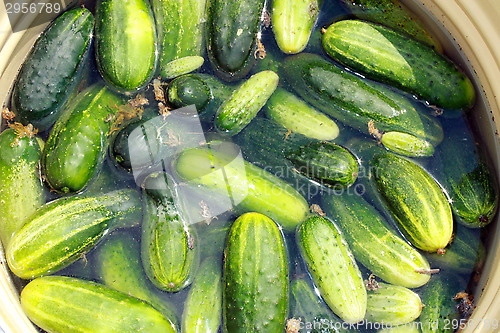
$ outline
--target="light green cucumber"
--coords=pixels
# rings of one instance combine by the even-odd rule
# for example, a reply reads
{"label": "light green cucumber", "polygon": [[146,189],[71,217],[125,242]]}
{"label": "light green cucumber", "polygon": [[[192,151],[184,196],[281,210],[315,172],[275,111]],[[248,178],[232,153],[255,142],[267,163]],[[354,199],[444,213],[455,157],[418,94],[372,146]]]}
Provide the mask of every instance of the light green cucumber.
{"label": "light green cucumber", "polygon": [[38,166],[41,156],[41,152],[40,147],[33,133],[27,135],[25,128],[9,129],[3,131],[0,135],[0,177],[0,206],[0,239],[4,246],[7,247],[14,233],[18,231],[24,224],[27,218],[33,214],[44,202],[45,196],[39,173]]}
{"label": "light green cucumber", "polygon": [[378,289],[374,290],[368,290],[368,296],[366,316],[365,319],[369,322],[391,324],[395,326],[411,322],[419,317],[423,307],[424,307],[418,294],[404,287],[382,283],[378,283]]}
{"label": "light green cucumber", "polygon": [[203,57],[199,56],[187,56],[173,60],[165,65],[163,68],[163,77],[167,79],[172,79],[182,75],[187,74],[194,71],[198,69],[203,65],[204,61]]}
{"label": "light green cucumber", "polygon": [[336,123],[326,115],[320,112],[293,94],[279,87],[270,98],[266,105],[265,111],[267,117],[275,121],[291,131],[296,132],[311,138],[324,141],[333,140],[339,135],[339,129]]}
{"label": "light green cucumber", "polygon": [[253,75],[234,91],[230,97],[219,108],[216,113],[215,126],[219,132],[230,135],[234,135],[238,133],[246,126],[247,126],[265,104],[277,87],[279,79],[278,75],[272,71],[263,71]]}
{"label": "light green cucumber", "polygon": [[16,233],[6,251],[7,263],[14,274],[24,279],[30,279],[56,272],[74,262],[91,249],[109,232],[117,228],[138,226],[142,212],[140,198],[137,191],[128,189],[114,191],[96,196],[74,196],[57,199],[41,207],[32,215],[24,226]]}
{"label": "light green cucumber", "polygon": [[181,331],[184,333],[217,333],[221,322],[222,306],[222,269],[220,261],[212,257],[207,257],[200,266],[198,275],[196,277],[185,301],[183,310]]}
{"label": "light green cucumber", "polygon": [[347,243],[337,228],[331,221],[319,216],[312,216],[305,221],[297,228],[296,238],[300,248],[300,252],[307,265],[308,270],[323,299],[336,315],[346,322],[351,323],[357,323],[365,317],[367,302],[367,294],[361,274]]}
{"label": "light green cucumber", "polygon": [[276,223],[266,216],[258,213],[251,212],[242,215],[234,222],[229,235],[225,253],[223,292],[223,331],[227,333],[250,332],[279,332],[283,330],[288,308],[289,298],[289,283],[287,257],[283,236]]}
{"label": "light green cucumber", "polygon": [[100,284],[68,277],[54,276],[48,276],[35,279],[28,284],[21,292],[21,303],[25,312],[34,323],[45,331],[65,333],[76,332],[102,333],[106,332],[127,333],[143,332],[152,333],[173,333],[177,331],[172,328],[170,321],[150,305],[138,299],[108,288]]}
{"label": "light green cucumber", "polygon": [[387,132],[382,135],[381,142],[388,150],[398,153],[405,156],[414,157],[428,157],[434,155],[434,148],[432,144],[411,134],[401,132],[391,131],[392,132]]}
{"label": "light green cucumber", "polygon": [[173,167],[178,177],[185,181],[206,187],[226,196],[234,206],[243,212],[254,211],[267,215],[287,230],[293,230],[298,223],[305,219],[309,209],[306,200],[291,186],[269,173],[260,168],[249,163],[239,156],[239,149],[233,145],[225,144],[215,145],[211,143],[210,148],[206,147],[196,148],[183,151],[173,162]]}

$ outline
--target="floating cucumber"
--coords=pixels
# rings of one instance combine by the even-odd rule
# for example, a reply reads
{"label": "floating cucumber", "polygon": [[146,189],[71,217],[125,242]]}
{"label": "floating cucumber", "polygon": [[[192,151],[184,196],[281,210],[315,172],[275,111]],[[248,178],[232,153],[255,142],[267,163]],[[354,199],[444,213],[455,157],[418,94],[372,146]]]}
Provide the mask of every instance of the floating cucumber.
{"label": "floating cucumber", "polygon": [[204,61],[203,57],[199,56],[187,56],[185,57],[179,58],[171,61],[164,66],[162,72],[163,70],[163,77],[167,79],[172,79],[182,75],[187,74],[194,71],[198,69],[203,65]]}
{"label": "floating cucumber", "polygon": [[434,155],[434,149],[433,145],[428,142],[413,135],[406,133],[393,131],[391,132],[387,132],[382,135],[381,142],[386,148],[394,152],[398,153],[402,155],[413,157],[428,157]]}

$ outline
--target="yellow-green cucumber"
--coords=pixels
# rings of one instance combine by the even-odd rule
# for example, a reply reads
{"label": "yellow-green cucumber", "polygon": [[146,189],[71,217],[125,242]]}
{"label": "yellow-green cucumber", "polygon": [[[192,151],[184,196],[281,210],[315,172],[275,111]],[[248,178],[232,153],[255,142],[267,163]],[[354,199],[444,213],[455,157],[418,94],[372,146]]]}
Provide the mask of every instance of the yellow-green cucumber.
{"label": "yellow-green cucumber", "polygon": [[155,73],[158,54],[156,29],[153,14],[148,0],[132,0],[128,1],[116,0],[99,0],[96,5],[96,24],[95,31],[96,45],[95,49],[97,62],[100,73],[107,83],[123,91],[133,91],[147,85]]}
{"label": "yellow-green cucumber", "polygon": [[381,214],[361,196],[348,193],[344,193],[340,195],[331,195],[322,197],[325,211],[332,220],[338,225],[357,260],[374,274],[389,283],[410,288],[416,288],[428,283],[431,274],[426,274],[430,268],[428,261],[414,248],[410,245],[395,232]]}
{"label": "yellow-green cucumber", "polygon": [[387,325],[387,326],[381,329],[377,330],[377,333],[421,333],[421,331],[419,328],[419,323],[415,321],[407,323],[403,324],[405,325],[393,326]]}
{"label": "yellow-green cucumber", "polygon": [[156,27],[160,51],[159,62],[159,74],[165,77],[167,65],[172,61],[189,56],[203,56],[204,50],[204,35],[206,16],[205,12],[206,6],[206,0],[178,0],[174,1],[166,0],[150,0],[156,22]]}
{"label": "yellow-green cucumber", "polygon": [[449,202],[441,187],[431,175],[423,168],[410,160],[393,154],[387,153],[376,158],[373,164],[374,168],[373,179],[381,196],[399,225],[400,229],[412,244],[419,249],[430,252],[438,252],[443,253],[446,246],[450,243],[453,232],[453,218]]}
{"label": "yellow-green cucumber", "polygon": [[273,32],[277,43],[282,52],[289,54],[294,54],[303,51],[307,45],[318,16],[323,0],[273,0],[271,6],[271,19]]}
{"label": "yellow-green cucumber", "polygon": [[448,109],[461,109],[470,108],[475,102],[475,89],[468,77],[452,62],[429,46],[406,35],[380,25],[358,20],[343,20],[334,23],[327,28],[323,36],[323,45],[326,51],[331,57],[356,71],[360,72],[368,77],[394,86],[407,92],[415,95],[431,104]]}
{"label": "yellow-green cucumber", "polygon": [[110,288],[133,297],[135,297],[150,304],[164,315],[171,323],[172,330],[177,331],[178,320],[175,308],[168,301],[161,297],[154,291],[153,286],[149,283],[142,266],[140,256],[141,255],[140,242],[127,230],[119,230],[114,232],[97,247],[91,259],[94,264],[93,270],[97,281]]}
{"label": "yellow-green cucumber", "polygon": [[275,222],[268,217],[259,213],[250,212],[242,215],[232,225],[225,252],[223,291],[223,331],[227,333],[250,332],[282,332],[287,314],[289,299],[289,282],[287,256],[283,236]]}
{"label": "yellow-green cucumber", "polygon": [[301,134],[314,139],[327,141],[334,140],[339,134],[339,129],[335,121],[314,108],[298,97],[282,88],[277,88],[266,104],[265,111],[267,117],[277,122],[287,129]]}
{"label": "yellow-green cucumber", "polygon": [[331,221],[319,216],[312,216],[302,223],[297,229],[296,238],[303,258],[310,274],[323,299],[336,315],[346,322],[351,323],[357,323],[365,317],[367,302],[367,294],[361,274],[347,243],[338,229]]}
{"label": "yellow-green cucumber", "polygon": [[17,127],[4,130],[0,135],[0,148],[1,152],[0,159],[0,237],[2,244],[7,247],[14,233],[18,231],[24,224],[27,218],[33,214],[45,201],[45,196],[43,186],[40,180],[40,173],[38,167],[41,156],[41,150],[37,140],[34,136],[34,132],[29,133],[29,128],[21,128]]}
{"label": "yellow-green cucumber", "polygon": [[366,321],[374,323],[382,323],[391,324],[395,326],[411,322],[419,317],[424,306],[418,294],[407,288],[400,286],[396,286],[384,283],[378,283],[378,286],[372,290],[368,289],[366,318]]}
{"label": "yellow-green cucumber", "polygon": [[74,262],[91,249],[109,232],[118,228],[135,226],[139,224],[142,211],[140,198],[137,191],[130,189],[123,189],[114,191],[96,196],[74,196],[57,199],[41,207],[32,215],[24,226],[13,237],[6,251],[7,263],[14,274],[24,279],[31,279],[56,272]]}
{"label": "yellow-green cucumber", "polygon": [[57,119],[61,111],[80,80],[80,73],[86,61],[88,52],[90,48],[94,26],[94,17],[88,9],[82,7],[78,7],[65,12],[53,21],[44,31],[37,40],[23,64],[16,79],[12,94],[12,108],[16,115],[16,119],[25,125],[32,124],[41,131],[47,130]]}
{"label": "yellow-green cucumber", "polygon": [[68,105],[52,129],[43,151],[42,162],[42,172],[45,180],[52,190],[62,193],[74,193],[82,191],[101,168],[109,143],[109,133],[112,122],[109,117],[114,115],[119,110],[116,106],[121,104],[121,99],[102,84],[97,83],[91,86],[77,95]]}
{"label": "yellow-green cucumber", "polygon": [[260,168],[249,163],[239,156],[233,145],[221,144],[217,145],[211,144],[210,148],[204,147],[185,150],[174,160],[173,167],[177,176],[184,181],[203,186],[226,196],[241,211],[246,212],[253,211],[267,215],[287,230],[293,230],[295,226],[305,219],[309,209],[307,202],[294,188],[278,178]]}
{"label": "yellow-green cucumber", "polygon": [[184,304],[184,308],[182,316],[182,322],[181,331],[184,333],[217,333],[221,324],[222,306],[222,269],[220,261],[213,257],[207,257],[200,266],[199,271],[192,285]]}
{"label": "yellow-green cucumber", "polygon": [[181,214],[179,206],[175,184],[171,178],[164,172],[150,174],[143,183],[144,215],[142,226],[141,249],[141,256],[145,272],[152,283],[159,289],[172,292],[182,290],[191,283],[197,271],[200,258],[198,239],[192,228]]}
{"label": "yellow-green cucumber", "polygon": [[28,316],[34,323],[45,331],[63,333],[78,332],[101,333],[107,332],[126,333],[144,332],[151,333],[173,333],[177,331],[172,328],[170,321],[150,305],[138,299],[111,289],[97,283],[68,277],[56,276],[47,276],[33,280],[25,286],[21,293],[21,305]]}
{"label": "yellow-green cucumber", "polygon": [[278,86],[279,78],[275,72],[271,71],[263,71],[253,75],[241,85],[233,91],[232,95],[220,106],[216,113],[215,126],[219,132],[229,135],[234,135],[239,133],[254,118],[270,97]]}
{"label": "yellow-green cucumber", "polygon": [[390,131],[383,134],[380,140],[381,143],[389,150],[402,155],[412,157],[428,157],[434,155],[434,148],[432,144],[427,141],[408,133],[394,131]]}
{"label": "yellow-green cucumber", "polygon": [[165,65],[163,68],[163,77],[167,79],[172,79],[182,75],[190,73],[198,69],[203,65],[204,61],[203,57],[199,56],[187,56],[173,60]]}

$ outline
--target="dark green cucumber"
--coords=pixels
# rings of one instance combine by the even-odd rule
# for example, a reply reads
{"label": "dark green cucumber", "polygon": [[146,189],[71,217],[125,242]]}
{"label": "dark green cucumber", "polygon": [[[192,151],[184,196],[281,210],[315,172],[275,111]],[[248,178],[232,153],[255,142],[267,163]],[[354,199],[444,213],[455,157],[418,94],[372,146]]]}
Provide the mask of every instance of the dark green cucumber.
{"label": "dark green cucumber", "polygon": [[190,73],[198,69],[203,65],[204,61],[203,57],[199,56],[187,56],[173,60],[165,65],[163,68],[163,77],[167,79],[172,79],[180,76],[186,74]]}
{"label": "dark green cucumber", "polygon": [[0,179],[0,220],[0,240],[6,248],[14,233],[18,231],[24,224],[26,219],[30,216],[44,203],[45,197],[43,187],[40,180],[40,174],[38,169],[38,165],[41,157],[41,151],[37,140],[31,135],[26,136],[22,133],[25,129],[18,128],[17,130],[13,129],[7,129],[0,134]]}
{"label": "dark green cucumber", "polygon": [[378,288],[375,290],[368,290],[368,296],[366,316],[365,319],[369,322],[391,324],[395,326],[411,322],[419,317],[424,306],[418,294],[404,287],[382,283],[378,283]]}
{"label": "dark green cucumber", "polygon": [[94,25],[94,19],[90,11],[84,8],[75,8],[64,13],[55,20],[41,35],[31,50],[18,75],[12,93],[12,108],[16,115],[17,119],[25,125],[31,123],[41,131],[48,129],[57,119],[61,110],[79,81],[79,73],[85,62],[91,41]]}
{"label": "dark green cucumber", "polygon": [[78,196],[66,197],[55,200],[43,206],[36,211],[22,228],[16,233],[7,249],[6,254],[7,261],[12,272],[23,279],[30,279],[55,272],[73,263],[89,250],[110,231],[117,228],[134,226],[139,224],[142,212],[140,199],[136,190],[124,189],[90,197]]}
{"label": "dark green cucumber", "polygon": [[339,135],[339,129],[336,123],[330,118],[312,107],[296,96],[279,87],[270,98],[266,105],[265,111],[267,117],[275,121],[291,131],[296,132],[314,139],[323,140],[333,140]]}
{"label": "dark green cucumber", "polygon": [[248,332],[279,332],[283,330],[288,308],[289,298],[289,283],[287,257],[283,236],[278,227],[270,218],[258,213],[246,213],[238,218],[231,228],[225,253],[223,292],[223,331],[227,333]]}
{"label": "dark green cucumber", "polygon": [[102,84],[95,84],[82,92],[68,104],[63,114],[58,120],[51,132],[44,149],[42,161],[42,172],[47,183],[55,191],[63,193],[73,193],[78,192],[85,188],[101,166],[109,143],[108,137],[112,122],[108,117],[115,114],[118,110],[116,106],[121,104],[121,100]]}
{"label": "dark green cucumber", "polygon": [[397,221],[401,230],[414,246],[422,250],[432,252],[442,252],[451,240],[453,229],[453,218],[449,202],[441,187],[426,170],[411,161],[392,154],[385,154],[375,159],[373,177],[378,190],[392,214]]}
{"label": "dark green cucumber", "polygon": [[343,147],[329,142],[324,141],[322,142],[314,142],[286,154],[286,158],[292,163],[298,172],[316,181],[322,185],[329,187],[348,186],[352,185],[356,180],[358,172],[358,162],[353,154]]}
{"label": "dark green cucumber", "polygon": [[355,20],[344,20],[332,24],[323,35],[323,45],[327,53],[337,61],[378,81],[384,82],[415,95],[431,104],[448,109],[459,109],[472,107],[475,100],[475,90],[469,78],[462,73],[455,64],[429,46],[400,33],[377,24]]}
{"label": "dark green cucumber", "polygon": [[282,0],[273,0],[271,7],[271,15],[272,27],[276,41],[282,52],[289,54],[294,54],[303,51],[307,44],[317,19],[322,2],[322,0],[308,0],[304,1]]}
{"label": "dark green cucumber", "polygon": [[177,318],[175,309],[172,304],[161,298],[153,290],[153,286],[149,284],[141,263],[140,254],[140,242],[127,231],[117,231],[100,244],[92,255],[94,266],[94,272],[98,281],[110,288],[133,297],[135,297],[150,304],[164,315],[171,323],[172,330],[177,332]]}
{"label": "dark green cucumber", "polygon": [[203,186],[223,195],[241,211],[254,211],[267,215],[287,230],[291,230],[307,216],[308,206],[306,200],[292,187],[271,174],[258,167],[251,164],[239,157],[235,145],[222,144],[220,145],[211,145],[209,149],[205,147],[185,150],[174,160],[173,167],[177,175],[184,181]]}
{"label": "dark green cucumber", "polygon": [[418,273],[418,271],[428,271],[430,268],[427,260],[389,227],[388,223],[377,210],[360,196],[346,193],[342,195],[322,196],[325,211],[340,228],[357,260],[374,274],[389,283],[410,288],[417,288],[428,282],[430,278],[430,274]]}
{"label": "dark green cucumber", "polygon": [[200,250],[203,255],[207,256],[222,257],[222,256],[233,219],[222,219],[218,217],[209,222],[209,221],[198,223],[194,225],[196,230],[199,235],[203,235],[200,238]]}
{"label": "dark green cucumber", "polygon": [[93,333],[112,332],[133,333],[137,332],[160,333],[173,333],[177,331],[172,328],[170,321],[150,305],[135,298],[108,288],[100,284],[68,277],[54,276],[48,276],[33,280],[21,291],[21,303],[27,315],[36,325],[49,332],[86,332]]}
{"label": "dark green cucumber", "polygon": [[147,85],[155,73],[158,51],[154,17],[148,0],[134,0],[130,1],[114,0],[98,0],[96,7],[96,57],[100,73],[107,82],[120,90],[131,91]]}
{"label": "dark green cucumber", "polygon": [[217,333],[221,322],[222,306],[222,270],[220,261],[215,258],[209,257],[203,261],[199,269],[199,273],[195,279],[184,304],[184,310],[183,310],[181,331],[184,333],[196,333],[200,332],[211,333]]}
{"label": "dark green cucumber", "polygon": [[215,126],[219,132],[230,135],[234,135],[240,132],[244,127],[248,125],[266,103],[277,87],[279,80],[278,75],[272,71],[263,71],[253,75],[240,86],[234,90],[232,94],[219,108],[216,113]]}
{"label": "dark green cucumber", "polygon": [[369,21],[381,24],[393,29],[407,34],[435,48],[438,52],[442,52],[442,47],[438,40],[426,29],[424,24],[415,13],[414,13],[400,1],[396,0],[342,0],[339,2],[357,17],[363,20]]}
{"label": "dark green cucumber", "polygon": [[387,132],[382,135],[381,142],[388,150],[398,153],[405,156],[414,157],[428,157],[434,155],[434,148],[432,144],[411,134],[400,132],[394,131],[390,131],[392,132]]}
{"label": "dark green cucumber", "polygon": [[159,70],[162,76],[166,75],[165,70],[167,64],[174,60],[189,56],[202,56],[204,52],[204,45],[203,41],[205,26],[205,14],[206,0],[179,0],[175,1],[163,0],[150,0],[155,17],[160,49]]}
{"label": "dark green cucumber", "polygon": [[[196,274],[200,256],[197,236],[179,211],[174,183],[166,173],[161,172],[150,174],[143,184],[144,210],[144,217],[142,225],[142,236],[141,241],[143,266],[149,279],[157,288],[168,291],[178,291],[189,285]],[[158,189],[158,184],[163,184],[163,188]]]}
{"label": "dark green cucumber", "polygon": [[333,312],[343,320],[349,323],[356,323],[362,320],[365,316],[367,301],[367,294],[361,274],[347,243],[335,225],[330,221],[322,217],[314,216],[309,218],[298,227],[296,236],[302,256],[307,265],[308,270],[323,299]]}
{"label": "dark green cucumber", "polygon": [[373,120],[373,127],[381,132],[396,131],[408,133],[436,145],[443,140],[443,132],[441,126],[436,120],[427,115],[429,108],[389,89],[380,84],[359,77],[329,62],[317,55],[303,53],[286,58],[284,62],[283,71],[284,77],[300,97],[316,108],[348,126],[355,128],[366,134],[371,134],[368,124]]}
{"label": "dark green cucumber", "polygon": [[207,7],[206,41],[208,57],[217,75],[227,81],[231,81],[240,79],[248,73],[255,61],[254,51],[259,31],[262,13],[265,1],[263,0],[244,0],[240,1],[208,0]]}

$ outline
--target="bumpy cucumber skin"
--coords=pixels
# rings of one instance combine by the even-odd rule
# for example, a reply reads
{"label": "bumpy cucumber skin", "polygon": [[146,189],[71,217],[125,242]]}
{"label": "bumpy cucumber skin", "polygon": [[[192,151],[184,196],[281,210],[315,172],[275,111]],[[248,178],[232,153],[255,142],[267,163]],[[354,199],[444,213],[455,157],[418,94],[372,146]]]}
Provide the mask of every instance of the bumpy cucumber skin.
{"label": "bumpy cucumber skin", "polygon": [[67,106],[63,114],[58,120],[51,131],[43,152],[42,161],[42,172],[47,183],[53,190],[62,193],[75,193],[84,189],[102,165],[109,142],[109,132],[112,122],[107,119],[118,111],[117,107],[122,101],[107,88],[99,83],[84,90],[72,101]]}
{"label": "bumpy cucumber skin", "polygon": [[12,272],[23,279],[30,279],[56,272],[74,262],[87,252],[109,232],[117,228],[134,226],[138,224],[142,212],[140,199],[136,190],[124,189],[110,192],[99,196],[85,197],[80,196],[66,197],[55,200],[39,208],[29,220],[13,237],[6,251],[7,262]]}
{"label": "bumpy cucumber skin", "polygon": [[110,84],[120,90],[133,91],[149,83],[155,72],[156,68],[158,50],[155,23],[149,1],[145,0],[133,0],[129,1],[115,0],[98,0],[96,7],[96,27],[95,31],[96,37],[96,57],[99,70],[104,79]]}
{"label": "bumpy cucumber skin", "polygon": [[436,145],[443,141],[443,131],[438,121],[425,114],[427,108],[420,104],[375,82],[361,78],[340,68],[317,55],[304,53],[285,58],[282,72],[285,79],[300,97],[316,108],[348,126],[355,128],[366,134],[370,134],[368,123],[373,120],[373,127],[382,132],[397,131],[409,133]]}
{"label": "bumpy cucumber skin", "polygon": [[199,56],[188,56],[173,60],[164,66],[163,71],[163,77],[167,79],[172,79],[180,76],[194,71],[198,69],[203,65],[204,61],[203,57]]}
{"label": "bumpy cucumber skin", "polygon": [[427,283],[431,275],[417,273],[416,270],[430,270],[429,264],[425,258],[415,249],[388,227],[388,224],[378,211],[360,196],[344,194],[340,195],[323,196],[324,209],[341,230],[357,260],[377,276],[389,283],[410,288],[417,288]]}
{"label": "bumpy cucumber skin", "polygon": [[33,280],[21,291],[21,303],[28,316],[36,325],[49,332],[87,332],[91,333],[106,332],[121,332],[125,333],[144,332],[173,333],[177,331],[172,328],[168,319],[150,305],[144,302],[96,283],[68,277],[56,276],[48,276]]}
{"label": "bumpy cucumber skin", "polygon": [[289,283],[287,257],[283,237],[277,225],[269,218],[261,214],[252,212],[242,215],[234,222],[229,235],[225,253],[223,292],[223,331],[228,333],[247,332],[279,332],[283,330],[288,308],[289,296]]}
{"label": "bumpy cucumber skin", "polygon": [[85,62],[91,42],[94,25],[94,19],[90,11],[84,8],[75,8],[64,13],[51,24],[38,39],[24,63],[18,75],[12,94],[12,108],[18,120],[26,126],[29,122],[41,131],[47,130],[57,119],[63,107],[77,83],[80,70]]}
{"label": "bumpy cucumber skin", "polygon": [[161,76],[166,76],[165,69],[167,64],[174,60],[189,56],[202,56],[204,52],[204,45],[203,41],[205,26],[205,14],[206,0],[179,0],[175,1],[165,0],[150,0],[156,22],[156,26],[160,48],[159,71]]}
{"label": "bumpy cucumber skin", "polygon": [[291,93],[281,88],[277,88],[266,104],[265,112],[267,117],[275,121],[291,131],[296,132],[311,138],[325,141],[334,140],[339,134],[339,129],[336,123],[326,115],[318,111]]}
{"label": "bumpy cucumber skin", "polygon": [[353,154],[343,147],[329,142],[313,142],[306,146],[300,147],[298,150],[287,153],[286,157],[294,166],[297,171],[327,187],[345,186],[349,186],[353,184],[357,178],[359,169],[358,162]]}
{"label": "bumpy cucumber skin", "polygon": [[41,151],[37,139],[25,137],[19,138],[14,129],[7,129],[0,134],[0,178],[0,240],[6,248],[14,233],[18,231],[24,224],[26,219],[34,213],[39,207],[43,205],[45,197],[43,187],[40,181],[40,177],[38,166],[41,156]]}
{"label": "bumpy cucumber skin", "polygon": [[289,54],[294,54],[303,51],[307,44],[319,14],[319,9],[323,1],[321,0],[302,0],[298,1],[290,0],[273,0],[271,7],[271,15],[272,27],[275,37],[277,43],[282,52]]}
{"label": "bumpy cucumber skin", "polygon": [[232,93],[231,97],[222,104],[217,111],[216,115],[215,124],[216,129],[220,132],[229,135],[234,135],[239,133],[254,118],[270,97],[278,86],[279,78],[275,72],[271,71],[263,71],[253,75]]}
{"label": "bumpy cucumber skin", "polygon": [[410,93],[437,106],[450,109],[470,108],[475,102],[475,90],[470,80],[449,60],[427,45],[395,31],[377,24],[355,20],[344,20],[332,24],[323,35],[323,45],[327,53],[336,60],[378,81],[385,82]]}
{"label": "bumpy cucumber skin", "polygon": [[250,70],[255,61],[254,50],[260,25],[261,16],[265,1],[263,0],[244,0],[240,1],[208,0],[207,7],[207,22],[206,29],[207,51],[209,59],[218,76],[227,81],[232,81],[237,80],[245,76]]}
{"label": "bumpy cucumber skin", "polygon": [[318,288],[323,299],[336,315],[346,322],[353,323],[361,321],[365,316],[367,301],[367,294],[361,274],[350,250],[342,235],[332,222],[322,217],[312,215],[297,228],[296,237],[302,255],[315,284]]}
{"label": "bumpy cucumber skin", "polygon": [[195,279],[193,284],[186,299],[184,306],[181,331],[184,333],[217,333],[221,322],[222,306],[222,268],[219,261],[211,256],[203,261],[199,269],[199,273]]}
{"label": "bumpy cucumber skin", "polygon": [[[142,236],[141,241],[143,266],[146,273],[151,282],[158,288],[167,291],[175,292],[183,289],[190,284],[196,274],[200,258],[199,248],[197,236],[181,215],[176,205],[175,190],[166,189],[165,193],[159,194],[150,191],[146,188],[143,192],[144,210],[144,216],[142,224]],[[167,177],[165,173],[151,174],[148,178],[158,178]],[[172,181],[166,178],[165,185],[172,184]]]}
{"label": "bumpy cucumber skin", "polygon": [[140,248],[139,241],[132,236],[128,231],[117,231],[99,245],[93,254],[94,272],[96,277],[101,283],[110,288],[133,297],[135,297],[150,304],[159,311],[170,321],[171,325],[172,331],[177,331],[177,319],[176,312],[172,305],[165,300],[160,298],[153,290],[152,285],[149,284],[141,263],[140,256]]}
{"label": "bumpy cucumber skin", "polygon": [[394,132],[390,132],[384,133],[382,137],[381,142],[387,149],[405,156],[414,157],[428,157],[434,155],[434,147],[428,142],[410,134],[401,132]]}
{"label": "bumpy cucumber skin", "polygon": [[[183,151],[172,164],[176,173],[182,180],[191,182],[198,185],[202,185],[230,197],[232,201],[238,203],[237,208],[244,212],[253,211],[264,214],[271,218],[287,230],[293,230],[301,221],[305,219],[309,209],[306,200],[292,187],[278,178],[260,168],[245,161],[240,165],[230,165],[231,157],[226,155],[224,150],[201,148],[196,148]],[[226,191],[230,186],[230,194]],[[223,168],[225,174],[221,173]]]}
{"label": "bumpy cucumber skin", "polygon": [[415,163],[392,154],[385,154],[375,159],[374,166],[376,171],[373,175],[378,190],[392,214],[398,222],[400,229],[415,247],[425,251],[434,252],[444,249],[451,240],[453,229],[453,218],[449,202],[438,183],[422,168]]}

